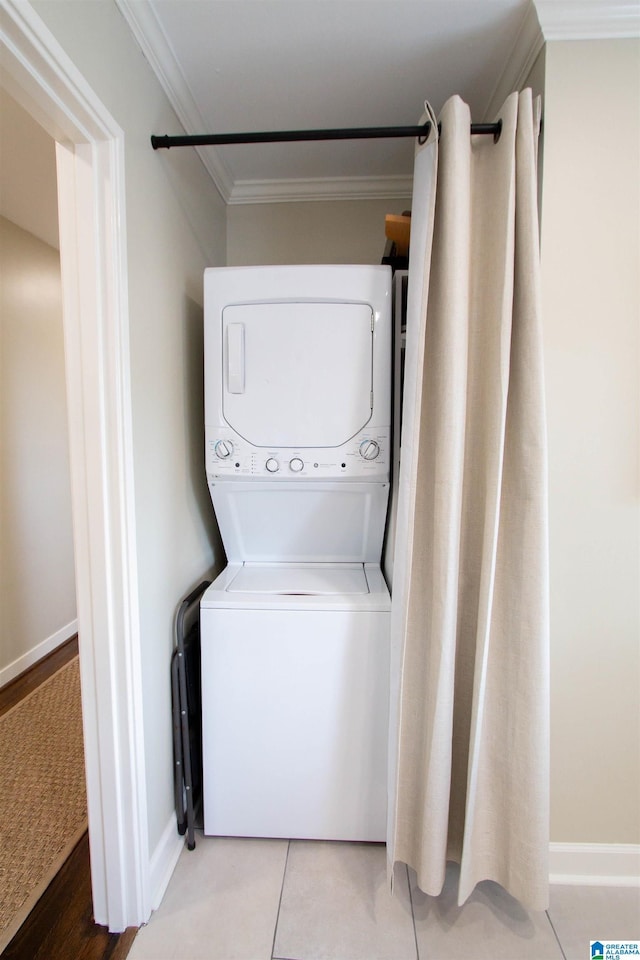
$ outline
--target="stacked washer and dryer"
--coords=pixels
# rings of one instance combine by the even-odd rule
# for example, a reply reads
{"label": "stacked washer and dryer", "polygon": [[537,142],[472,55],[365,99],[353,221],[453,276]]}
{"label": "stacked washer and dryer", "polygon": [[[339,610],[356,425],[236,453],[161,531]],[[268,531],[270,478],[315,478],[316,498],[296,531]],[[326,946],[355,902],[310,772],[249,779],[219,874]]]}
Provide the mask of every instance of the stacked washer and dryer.
{"label": "stacked washer and dryer", "polygon": [[386,833],[390,597],[380,566],[389,490],[391,399],[391,270],[385,266],[275,266],[208,269],[205,273],[205,432],[207,481],[229,564],[201,599],[201,640],[204,828],[208,835],[383,841]]}

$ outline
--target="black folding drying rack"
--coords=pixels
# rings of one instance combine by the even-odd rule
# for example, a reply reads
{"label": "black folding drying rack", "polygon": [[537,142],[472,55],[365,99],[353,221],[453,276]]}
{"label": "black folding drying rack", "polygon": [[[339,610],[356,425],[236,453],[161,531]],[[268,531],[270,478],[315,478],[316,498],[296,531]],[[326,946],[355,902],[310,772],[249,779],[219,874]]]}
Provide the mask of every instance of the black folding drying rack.
{"label": "black folding drying rack", "polygon": [[176,646],[171,659],[171,674],[174,764],[174,789],[178,831],[181,836],[187,833],[187,848],[192,851],[195,847],[195,828],[202,825],[202,738],[199,600],[212,581],[204,580],[179,604],[176,620]]}

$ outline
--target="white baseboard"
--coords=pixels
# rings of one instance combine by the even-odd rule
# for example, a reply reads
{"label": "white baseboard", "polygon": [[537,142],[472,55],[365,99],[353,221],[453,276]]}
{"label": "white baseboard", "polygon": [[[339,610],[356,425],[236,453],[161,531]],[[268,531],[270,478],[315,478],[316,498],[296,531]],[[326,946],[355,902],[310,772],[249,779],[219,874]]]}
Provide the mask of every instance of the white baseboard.
{"label": "white baseboard", "polygon": [[152,855],[150,865],[151,910],[157,910],[161,903],[180,855],[186,844],[186,838],[178,834],[175,814],[172,814]]}
{"label": "white baseboard", "polygon": [[5,685],[73,636],[78,632],[78,621],[75,619],[32,648],[8,665],[0,670],[0,687]]}
{"label": "white baseboard", "polygon": [[549,868],[551,884],[609,886],[640,886],[640,844],[550,843]]}

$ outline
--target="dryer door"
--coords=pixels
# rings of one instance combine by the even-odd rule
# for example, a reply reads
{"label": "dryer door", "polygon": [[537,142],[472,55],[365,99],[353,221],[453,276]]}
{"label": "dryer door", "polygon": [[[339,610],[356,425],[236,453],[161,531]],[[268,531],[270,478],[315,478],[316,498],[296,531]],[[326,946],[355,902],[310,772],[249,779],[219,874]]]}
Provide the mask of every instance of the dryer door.
{"label": "dryer door", "polygon": [[346,442],[364,427],[371,417],[372,401],[373,315],[369,304],[329,302],[271,302],[267,303],[232,305],[225,308],[222,316],[224,349],[223,414],[229,426],[253,445],[261,447],[336,447]]}

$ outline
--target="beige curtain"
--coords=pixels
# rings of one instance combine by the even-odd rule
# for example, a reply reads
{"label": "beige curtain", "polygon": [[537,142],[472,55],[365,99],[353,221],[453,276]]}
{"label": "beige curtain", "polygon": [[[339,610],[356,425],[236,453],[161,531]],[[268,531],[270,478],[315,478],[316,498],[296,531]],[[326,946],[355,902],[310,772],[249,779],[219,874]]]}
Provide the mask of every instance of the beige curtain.
{"label": "beige curtain", "polygon": [[459,903],[463,903],[481,879],[495,880],[530,909],[546,908],[548,884],[548,575],[545,430],[540,313],[536,166],[539,108],[528,90],[510,97],[501,111],[502,133],[496,144],[491,136],[470,136],[470,110],[457,96],[447,102],[440,117],[441,136],[416,149],[408,304],[404,404],[392,608],[392,716],[390,750],[389,868],[402,861],[416,870],[419,887],[431,896],[441,893],[448,859],[460,863]]}

